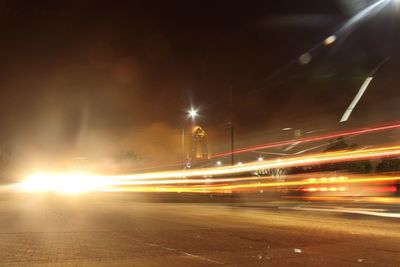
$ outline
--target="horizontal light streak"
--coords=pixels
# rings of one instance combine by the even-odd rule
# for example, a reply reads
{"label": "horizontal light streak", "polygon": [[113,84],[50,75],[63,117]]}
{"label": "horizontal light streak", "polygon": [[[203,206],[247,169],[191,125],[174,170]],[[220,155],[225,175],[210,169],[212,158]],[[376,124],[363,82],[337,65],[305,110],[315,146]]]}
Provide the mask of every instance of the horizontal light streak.
{"label": "horizontal light streak", "polygon": [[[306,185],[318,183],[337,183],[339,178],[335,179],[329,178],[316,178],[306,181],[292,181],[267,183],[249,184],[250,183],[240,185],[232,183],[257,179],[261,177],[214,178],[214,176],[253,173],[258,170],[322,164],[380,158],[394,156],[400,156],[400,146],[392,146],[378,148],[350,151],[342,151],[323,153],[317,153],[312,155],[288,157],[288,158],[263,161],[258,161],[237,166],[217,167],[202,169],[171,171],[115,176],[94,175],[81,173],[71,174],[42,174],[32,175],[18,185],[21,190],[30,191],[48,191],[75,192],[94,191],[103,190],[117,186],[152,185],[156,192],[159,184],[168,185],[178,184],[183,185],[177,189],[166,188],[161,190],[183,191],[187,192],[203,190],[208,190],[212,188],[216,190],[237,190],[266,187],[283,186]],[[228,183],[228,185],[218,187],[214,186],[202,187],[194,189],[184,185],[208,183]],[[144,188],[145,192],[153,189]],[[381,181],[393,179],[394,178],[386,178]],[[364,183],[364,178],[359,181]],[[349,179],[346,183],[350,183]]]}
{"label": "horizontal light streak", "polygon": [[175,187],[169,186],[146,186],[110,188],[105,189],[105,191],[119,191],[142,192],[176,192],[195,193],[228,192],[252,189],[259,189],[278,187],[309,186],[328,185],[334,185],[341,184],[336,188],[342,188],[349,184],[371,183],[378,182],[394,182],[400,180],[400,177],[386,176],[372,176],[368,177],[356,177],[341,181],[335,180],[327,180],[309,181],[305,180],[301,181],[289,181],[261,183],[251,183],[227,185],[219,185],[185,186],[179,186]]}
{"label": "horizontal light streak", "polygon": [[158,179],[178,178],[201,177],[205,177],[243,173],[248,172],[253,172],[257,170],[264,169],[284,168],[296,166],[303,166],[338,162],[360,160],[383,157],[395,156],[400,155],[400,146],[390,146],[392,147],[387,147],[350,151],[344,151],[324,153],[320,153],[303,156],[288,157],[283,159],[274,160],[258,161],[235,166],[219,167],[189,170],[171,171],[138,174],[115,176],[110,176],[108,177],[117,180],[135,180]]}

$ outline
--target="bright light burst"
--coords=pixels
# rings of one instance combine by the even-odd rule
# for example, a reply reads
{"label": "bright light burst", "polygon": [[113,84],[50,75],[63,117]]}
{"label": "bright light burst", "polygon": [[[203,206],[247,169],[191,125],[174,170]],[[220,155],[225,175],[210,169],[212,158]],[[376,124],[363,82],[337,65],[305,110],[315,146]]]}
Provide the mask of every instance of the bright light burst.
{"label": "bright light burst", "polygon": [[188,117],[194,119],[199,115],[198,113],[198,109],[191,108],[187,113],[188,113]]}
{"label": "bright light burst", "polygon": [[49,192],[72,193],[78,193],[90,191],[98,190],[106,185],[106,181],[104,177],[94,176],[87,174],[75,172],[74,173],[56,174],[49,174],[39,173],[28,176],[25,180],[18,184],[18,188],[23,191],[32,192]]}

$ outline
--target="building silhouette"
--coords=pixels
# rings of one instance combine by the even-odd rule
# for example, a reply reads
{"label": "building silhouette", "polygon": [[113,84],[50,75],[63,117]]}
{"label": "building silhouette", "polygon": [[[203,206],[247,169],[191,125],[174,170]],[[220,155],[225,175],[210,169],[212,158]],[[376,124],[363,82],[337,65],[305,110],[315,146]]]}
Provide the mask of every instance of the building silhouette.
{"label": "building silhouette", "polygon": [[193,128],[193,129],[191,137],[191,146],[190,155],[191,161],[204,160],[209,159],[208,142],[207,138],[207,134],[201,127],[197,126]]}

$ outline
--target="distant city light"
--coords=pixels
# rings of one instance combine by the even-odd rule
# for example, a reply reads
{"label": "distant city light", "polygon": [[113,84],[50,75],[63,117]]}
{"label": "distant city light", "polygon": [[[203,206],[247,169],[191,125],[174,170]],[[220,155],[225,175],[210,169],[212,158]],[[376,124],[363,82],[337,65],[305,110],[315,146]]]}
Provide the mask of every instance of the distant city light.
{"label": "distant city light", "polygon": [[263,161],[265,159],[263,157],[259,157],[258,160],[259,161]]}
{"label": "distant city light", "polygon": [[334,35],[332,35],[328,37],[324,40],[324,45],[328,46],[335,42],[336,40],[336,36]]}
{"label": "distant city light", "polygon": [[216,165],[219,166],[223,165],[222,164],[222,162],[221,161],[217,161]]}

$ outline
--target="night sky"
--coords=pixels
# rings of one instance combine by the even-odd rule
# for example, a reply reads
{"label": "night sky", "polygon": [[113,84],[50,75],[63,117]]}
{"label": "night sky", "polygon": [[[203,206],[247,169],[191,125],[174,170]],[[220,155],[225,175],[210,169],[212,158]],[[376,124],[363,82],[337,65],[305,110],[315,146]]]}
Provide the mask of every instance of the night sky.
{"label": "night sky", "polygon": [[[230,91],[233,91],[234,117],[239,145],[253,144],[270,140],[268,134],[284,127],[296,127],[309,129],[338,127],[338,121],[368,73],[385,58],[391,58],[375,75],[376,79],[350,119],[364,124],[397,120],[399,115],[398,70],[400,63],[400,12],[391,4],[374,16],[354,27],[329,47],[321,47],[311,53],[312,59],[308,65],[297,64],[296,59],[337,30],[354,14],[373,1],[295,1],[291,0],[271,1],[219,1],[0,1],[0,37],[1,143],[13,144],[18,153],[39,162],[61,157],[70,158],[81,156],[92,158],[107,157],[125,149],[133,149],[143,160],[143,164],[180,159],[179,136],[186,110],[192,105],[200,108],[200,124],[209,132],[212,152],[227,150],[225,128],[230,119]],[[255,133],[266,133],[254,138]]]}

